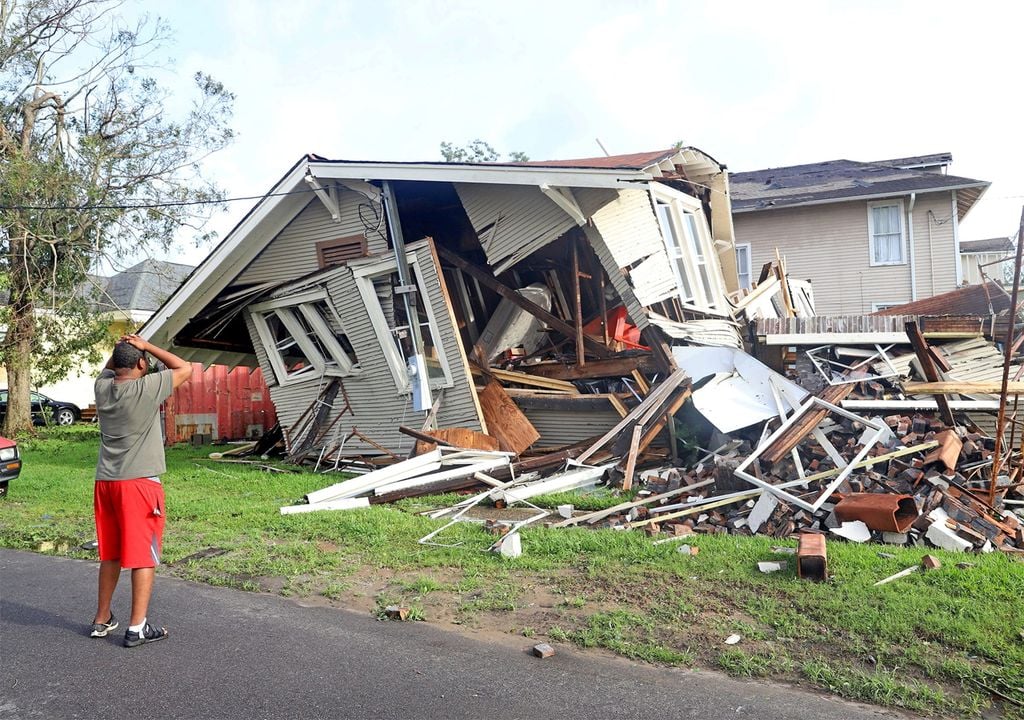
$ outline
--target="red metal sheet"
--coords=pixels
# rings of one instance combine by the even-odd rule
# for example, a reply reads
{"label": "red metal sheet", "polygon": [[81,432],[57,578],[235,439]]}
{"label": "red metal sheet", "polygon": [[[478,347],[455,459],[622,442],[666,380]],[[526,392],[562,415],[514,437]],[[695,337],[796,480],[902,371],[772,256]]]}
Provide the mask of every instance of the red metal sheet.
{"label": "red metal sheet", "polygon": [[258,438],[276,423],[276,412],[260,369],[237,367],[230,371],[224,365],[213,365],[204,370],[201,363],[192,363],[193,373],[189,381],[175,390],[165,403],[163,408],[166,443],[188,442],[194,434],[209,434],[213,440],[227,441]]}

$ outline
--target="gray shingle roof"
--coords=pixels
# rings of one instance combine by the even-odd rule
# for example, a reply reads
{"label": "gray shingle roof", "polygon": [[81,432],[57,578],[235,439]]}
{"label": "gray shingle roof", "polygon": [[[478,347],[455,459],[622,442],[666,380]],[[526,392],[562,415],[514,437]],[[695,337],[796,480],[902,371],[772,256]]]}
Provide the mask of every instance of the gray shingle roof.
{"label": "gray shingle roof", "polygon": [[917,169],[901,168],[889,163],[903,162],[912,158],[904,158],[894,161],[870,162],[840,160],[730,174],[730,181],[733,213],[738,213],[829,202],[837,202],[877,197],[892,197],[918,192],[958,189],[958,214],[961,219],[989,185],[989,182]]}
{"label": "gray shingle roof", "polygon": [[1009,253],[1015,250],[1014,238],[1008,237],[995,238],[966,241],[960,241],[960,253],[998,253],[1002,252]]}
{"label": "gray shingle roof", "polygon": [[193,266],[151,259],[147,259],[107,279],[106,287],[97,303],[99,308],[105,310],[132,310],[153,312],[160,306],[192,271]]}

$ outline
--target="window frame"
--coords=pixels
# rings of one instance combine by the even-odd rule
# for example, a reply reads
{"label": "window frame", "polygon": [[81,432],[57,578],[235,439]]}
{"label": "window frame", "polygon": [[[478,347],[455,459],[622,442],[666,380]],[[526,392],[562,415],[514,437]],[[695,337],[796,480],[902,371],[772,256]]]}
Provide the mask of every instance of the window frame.
{"label": "window frame", "polygon": [[[334,330],[314,305],[323,302],[339,327],[346,334],[344,326],[325,289],[308,291],[251,305],[247,309],[266,352],[278,384],[283,386],[302,382],[327,375],[342,377],[358,375],[361,370],[357,357],[350,357],[337,340]],[[296,371],[290,371],[285,363],[267,319],[271,315],[275,315],[309,361],[309,365]],[[311,340],[293,313],[299,312],[316,334],[319,341],[332,357],[326,358]]]}
{"label": "window frame", "polygon": [[[687,194],[657,183],[652,183],[651,190],[655,213],[668,257],[671,262],[680,292],[679,297],[684,307],[706,313],[727,314],[726,294],[719,257],[701,202],[697,199]],[[665,208],[669,218],[672,237],[666,236],[658,205]],[[692,226],[696,231],[695,237],[684,219],[687,214],[693,218]],[[689,289],[693,297],[687,298],[684,294],[684,289]]]}
{"label": "window frame", "polygon": [[[374,288],[374,279],[397,272],[397,264],[394,257],[373,262],[356,265],[349,265],[371,324],[392,375],[398,392],[402,394],[412,393],[412,388],[406,369],[406,360],[399,348]],[[435,313],[428,294],[419,259],[414,253],[408,253],[406,258],[418,290],[419,299],[425,310],[432,342],[437,352],[438,361],[444,376],[443,378],[429,378],[429,386],[431,390],[454,387],[454,379]]]}
{"label": "window frame", "polygon": [[[739,289],[752,290],[752,250],[751,243],[735,243],[734,246],[736,254],[737,276]],[[744,274],[740,270],[740,255],[742,249],[746,256],[747,270],[746,275],[747,279],[745,283],[742,278]]]}
{"label": "window frame", "polygon": [[[870,267],[882,267],[904,265],[908,264],[907,234],[904,205],[902,198],[897,198],[867,203],[869,262]],[[874,209],[881,207],[896,207],[899,221],[900,247],[900,259],[896,261],[881,261],[877,259],[875,240],[876,234],[874,226]]]}

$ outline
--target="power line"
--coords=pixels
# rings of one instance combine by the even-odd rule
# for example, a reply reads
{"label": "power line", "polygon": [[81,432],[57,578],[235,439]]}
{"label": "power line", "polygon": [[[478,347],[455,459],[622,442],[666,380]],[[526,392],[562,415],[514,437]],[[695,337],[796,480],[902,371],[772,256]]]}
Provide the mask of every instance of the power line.
{"label": "power line", "polygon": [[184,201],[172,201],[156,203],[73,205],[0,205],[0,211],[25,211],[29,210],[44,211],[124,210],[207,205],[213,205],[231,202],[261,200],[267,198],[312,193],[313,189],[302,189],[293,191],[219,199]]}

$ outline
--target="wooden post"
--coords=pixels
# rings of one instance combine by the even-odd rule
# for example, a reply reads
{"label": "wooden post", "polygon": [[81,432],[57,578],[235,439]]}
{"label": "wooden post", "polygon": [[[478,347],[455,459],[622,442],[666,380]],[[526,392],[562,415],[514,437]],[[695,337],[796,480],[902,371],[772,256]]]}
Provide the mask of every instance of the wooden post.
{"label": "wooden post", "polygon": [[[449,262],[465,272],[481,284],[486,286],[504,298],[509,300],[529,313],[539,318],[556,330],[569,338],[576,338],[575,328],[552,314],[543,308],[527,299],[511,288],[497,280],[492,274],[474,265],[455,253],[438,244],[436,248],[439,255]],[[596,340],[584,335],[583,342],[588,349],[597,356],[603,358],[611,357],[613,353],[610,349]]]}
{"label": "wooden post", "polygon": [[584,367],[586,363],[583,340],[584,336],[582,310],[582,303],[580,281],[579,244],[574,235],[572,241],[573,283],[574,300],[575,304],[574,311],[575,316],[576,346],[577,364]]}
{"label": "wooden post", "polygon": [[1005,352],[1001,382],[1000,404],[997,420],[995,440],[989,490],[989,506],[994,504],[997,484],[998,474],[1002,464],[1002,437],[1005,430],[1005,416],[1009,368],[1013,352],[1013,335],[1017,318],[1017,309],[1022,261],[1022,252],[1024,252],[1024,209],[1022,214],[1018,232],[1009,318],[1006,338],[1004,346]]}
{"label": "wooden post", "polygon": [[[922,334],[916,321],[905,322],[905,330],[914,351],[921,365],[927,381],[932,382],[938,382],[940,378],[932,358],[928,344]],[[942,420],[950,427],[955,427],[955,421],[947,398],[943,395],[936,395],[936,401]]]}

